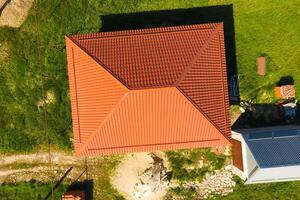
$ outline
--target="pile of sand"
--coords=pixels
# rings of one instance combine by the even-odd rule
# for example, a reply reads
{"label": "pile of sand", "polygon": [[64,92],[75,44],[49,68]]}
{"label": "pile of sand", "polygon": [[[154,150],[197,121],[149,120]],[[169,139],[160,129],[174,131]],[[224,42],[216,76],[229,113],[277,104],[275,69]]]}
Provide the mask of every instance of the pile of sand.
{"label": "pile of sand", "polygon": [[112,183],[117,189],[121,193],[129,200],[155,200],[163,198],[167,192],[168,185],[169,183],[168,174],[165,161],[163,157],[162,153],[135,153],[133,154],[128,154],[127,157],[119,167],[116,174],[112,179]]}

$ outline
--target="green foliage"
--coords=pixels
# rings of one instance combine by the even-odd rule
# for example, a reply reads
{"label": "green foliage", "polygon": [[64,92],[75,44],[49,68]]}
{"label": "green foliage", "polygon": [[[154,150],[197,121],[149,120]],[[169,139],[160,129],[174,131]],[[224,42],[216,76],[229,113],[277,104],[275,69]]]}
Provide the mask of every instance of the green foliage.
{"label": "green foliage", "polygon": [[26,169],[35,167],[39,165],[38,163],[15,163],[11,165],[10,169],[16,170],[21,169]]}
{"label": "green foliage", "polygon": [[[0,194],[1,200],[41,200],[45,198],[47,194],[51,191],[51,185],[45,183],[41,184],[37,183],[32,183],[22,182],[24,183],[12,184],[5,184],[1,185],[0,190]],[[55,199],[61,199],[62,194],[67,190],[67,185],[61,185],[55,190],[54,195]]]}
{"label": "green foliage", "polygon": [[45,123],[43,108],[39,110],[37,104],[42,101],[41,82],[42,70],[45,77],[44,87],[46,92],[53,91],[55,98],[55,102],[47,104],[48,126],[48,132],[51,142],[62,149],[70,149],[72,145],[70,140],[71,134],[71,120],[70,105],[66,62],[65,43],[64,38],[66,34],[86,32],[94,32],[98,30],[100,22],[99,23],[98,9],[94,9],[98,2],[86,2],[85,0],[69,1],[56,0],[54,1],[35,1],[28,15],[27,19],[19,29],[5,28],[0,28],[0,42],[8,46],[10,52],[7,58],[0,57],[0,67],[6,70],[0,70],[0,103],[1,107],[0,112],[0,151],[4,152],[27,151],[32,151],[38,145],[42,145],[46,144],[47,140],[44,130],[44,121]]}
{"label": "green foliage", "polygon": [[194,189],[188,189],[181,186],[179,186],[175,188],[171,188],[168,192],[168,196],[167,199],[178,199],[187,200],[196,199],[197,195],[197,191]]}
{"label": "green foliage", "polygon": [[94,186],[94,195],[95,199],[99,199],[120,200],[124,200],[124,197],[118,193],[118,191],[113,187],[111,183],[110,178],[112,176],[121,160],[122,160],[122,156],[104,156],[91,163],[90,164],[89,173],[93,176]]}
{"label": "green foliage", "polygon": [[[258,97],[259,102],[269,102],[274,101],[273,87],[281,77],[291,75],[295,81],[296,94],[299,100],[300,90],[299,50],[300,36],[297,28],[300,20],[299,9],[300,5],[292,0],[277,2],[271,0],[251,1],[226,0],[222,1],[214,0],[194,0],[190,1],[178,0],[115,0],[76,0],[72,1],[58,0],[49,1],[45,0],[36,0],[33,4],[26,20],[21,27],[17,29],[5,27],[0,27],[0,54],[4,45],[9,49],[8,56],[0,55],[0,151],[4,152],[11,151],[32,151],[37,144],[42,145],[47,141],[44,132],[44,117],[43,110],[38,110],[37,105],[42,99],[41,88],[41,67],[44,68],[45,84],[45,92],[53,91],[55,95],[55,102],[48,105],[48,129],[52,144],[64,149],[71,149],[72,145],[70,138],[72,132],[69,93],[67,74],[65,44],[65,34],[96,32],[101,28],[101,15],[120,13],[140,12],[152,10],[175,9],[224,4],[233,4],[234,12],[234,19],[240,89],[240,94],[243,99]],[[268,62],[267,76],[259,77],[256,73],[256,57],[261,55],[267,56]],[[30,140],[31,144],[22,144],[22,138]],[[17,145],[11,144],[15,135]]]}
{"label": "green foliage", "polygon": [[[65,35],[90,32],[97,32],[101,26],[100,15],[157,9],[169,9],[175,7],[191,7],[196,5],[207,5],[207,1],[193,1],[189,2],[183,1],[172,2],[164,0],[160,1],[137,0],[133,1],[118,1],[76,0],[72,1],[56,0],[51,1],[43,0],[38,0],[33,3],[27,18],[20,28],[16,29],[7,27],[0,27],[0,53],[3,44],[9,48],[9,55],[7,57],[0,55],[0,150],[2,152],[14,152],[31,151],[35,149],[37,145],[44,145],[48,142],[44,132],[45,122],[43,109],[38,109],[37,105],[42,99],[42,82],[41,84],[42,74],[45,78],[45,92],[54,91],[55,97],[55,102],[47,104],[48,125],[47,129],[51,140],[51,143],[62,149],[71,149],[72,145],[70,138],[72,132],[68,81],[67,74],[65,44]],[[16,136],[16,140],[12,139]]]}
{"label": "green foliage", "polygon": [[[201,181],[207,172],[212,172],[213,170],[217,170],[222,168],[224,164],[226,157],[223,155],[217,155],[212,153],[210,149],[190,149],[186,150],[168,151],[165,153],[167,157],[173,172],[173,178],[181,182],[188,181]],[[198,167],[200,159],[204,162],[202,168]],[[191,171],[187,169],[191,167]]]}
{"label": "green foliage", "polygon": [[240,179],[236,177],[237,186],[235,187],[234,192],[229,194],[225,197],[216,197],[211,199],[222,200],[255,200],[260,199],[269,200],[278,199],[283,200],[296,199],[300,199],[299,186],[300,188],[300,182],[286,182],[278,183],[264,184],[244,185],[243,181]]}
{"label": "green foliage", "polygon": [[[300,35],[297,29],[300,18],[299,12],[300,4],[292,0],[277,2],[271,0],[249,1],[227,0],[221,2],[226,4],[233,3],[237,54],[238,68],[241,99],[247,99],[253,97],[257,97],[259,102],[266,103],[275,101],[273,88],[278,80],[284,76],[292,76],[295,81],[295,86],[297,98],[300,99],[300,57],[297,55],[299,51]],[[256,58],[264,54],[267,58],[267,74],[263,77],[259,77],[256,73]],[[208,4],[213,5],[219,4],[218,0],[211,0]]]}

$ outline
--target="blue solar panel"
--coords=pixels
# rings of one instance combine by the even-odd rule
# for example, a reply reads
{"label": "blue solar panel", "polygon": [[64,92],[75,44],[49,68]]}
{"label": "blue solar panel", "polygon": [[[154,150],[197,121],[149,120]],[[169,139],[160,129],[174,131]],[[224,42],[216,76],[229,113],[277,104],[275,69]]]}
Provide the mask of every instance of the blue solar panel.
{"label": "blue solar panel", "polygon": [[291,130],[275,131],[274,134],[275,139],[277,137],[285,137],[296,136],[298,135],[298,131],[297,129],[293,129]]}
{"label": "blue solar panel", "polygon": [[244,138],[260,168],[264,168],[295,165],[300,165],[300,129],[291,129],[289,130],[277,130],[273,132],[272,131],[266,132],[268,131],[262,132],[255,132],[244,134]]}
{"label": "blue solar panel", "polygon": [[249,140],[258,139],[272,139],[272,132],[268,131],[270,132],[264,132],[250,133],[248,137]]}

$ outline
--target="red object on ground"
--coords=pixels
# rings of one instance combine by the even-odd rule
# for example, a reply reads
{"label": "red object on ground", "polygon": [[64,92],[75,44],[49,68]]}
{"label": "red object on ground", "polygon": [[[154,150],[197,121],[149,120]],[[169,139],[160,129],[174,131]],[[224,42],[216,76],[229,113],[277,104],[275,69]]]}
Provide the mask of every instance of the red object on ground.
{"label": "red object on ground", "polygon": [[85,192],[80,190],[77,190],[73,191],[69,191],[63,194],[62,199],[63,200],[85,200]]}
{"label": "red object on ground", "polygon": [[266,58],[264,57],[258,57],[257,60],[257,71],[258,75],[264,76],[266,73]]}
{"label": "red object on ground", "polygon": [[243,162],[242,149],[242,145],[240,141],[233,139],[232,140],[232,153],[233,165],[242,171],[244,171]]}
{"label": "red object on ground", "polygon": [[278,98],[282,99],[295,98],[295,92],[294,85],[285,85],[281,86],[275,87],[275,96]]}
{"label": "red object on ground", "polygon": [[87,156],[138,151],[171,150],[169,149],[222,146],[230,144],[230,123],[223,27],[222,23],[159,28],[112,32],[106,32],[68,36],[66,39],[68,67],[73,124],[75,153],[76,156]]}

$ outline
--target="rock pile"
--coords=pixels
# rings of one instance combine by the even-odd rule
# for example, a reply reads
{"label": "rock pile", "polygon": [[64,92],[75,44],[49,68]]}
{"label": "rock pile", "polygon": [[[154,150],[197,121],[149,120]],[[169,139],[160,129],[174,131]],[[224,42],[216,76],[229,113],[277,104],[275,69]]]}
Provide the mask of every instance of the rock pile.
{"label": "rock pile", "polygon": [[[221,169],[222,170],[216,170],[212,173],[207,173],[204,178],[202,182],[187,182],[182,185],[184,188],[193,190],[197,191],[198,198],[201,199],[206,199],[215,195],[218,195],[225,196],[230,193],[233,192],[233,189],[236,185],[235,181],[233,181],[233,174],[231,170],[231,165],[227,165],[226,167]],[[175,188],[180,186],[177,182],[172,182],[169,184],[169,188]]]}
{"label": "rock pile", "polygon": [[208,174],[204,180],[199,186],[198,192],[201,197],[203,198],[207,198],[210,196],[215,194],[224,196],[233,191],[233,187],[235,187],[236,183],[232,180],[233,176],[232,172],[224,169],[219,171],[215,171],[215,174]]}
{"label": "rock pile", "polygon": [[196,190],[200,199],[205,199],[210,197],[214,195],[219,195],[224,196],[233,191],[233,186],[234,188],[236,184],[233,180],[233,174],[231,171],[231,165],[229,165],[224,168],[220,170],[215,170],[214,173],[207,173],[204,179],[201,183],[197,182],[190,182],[183,184],[184,188]]}

